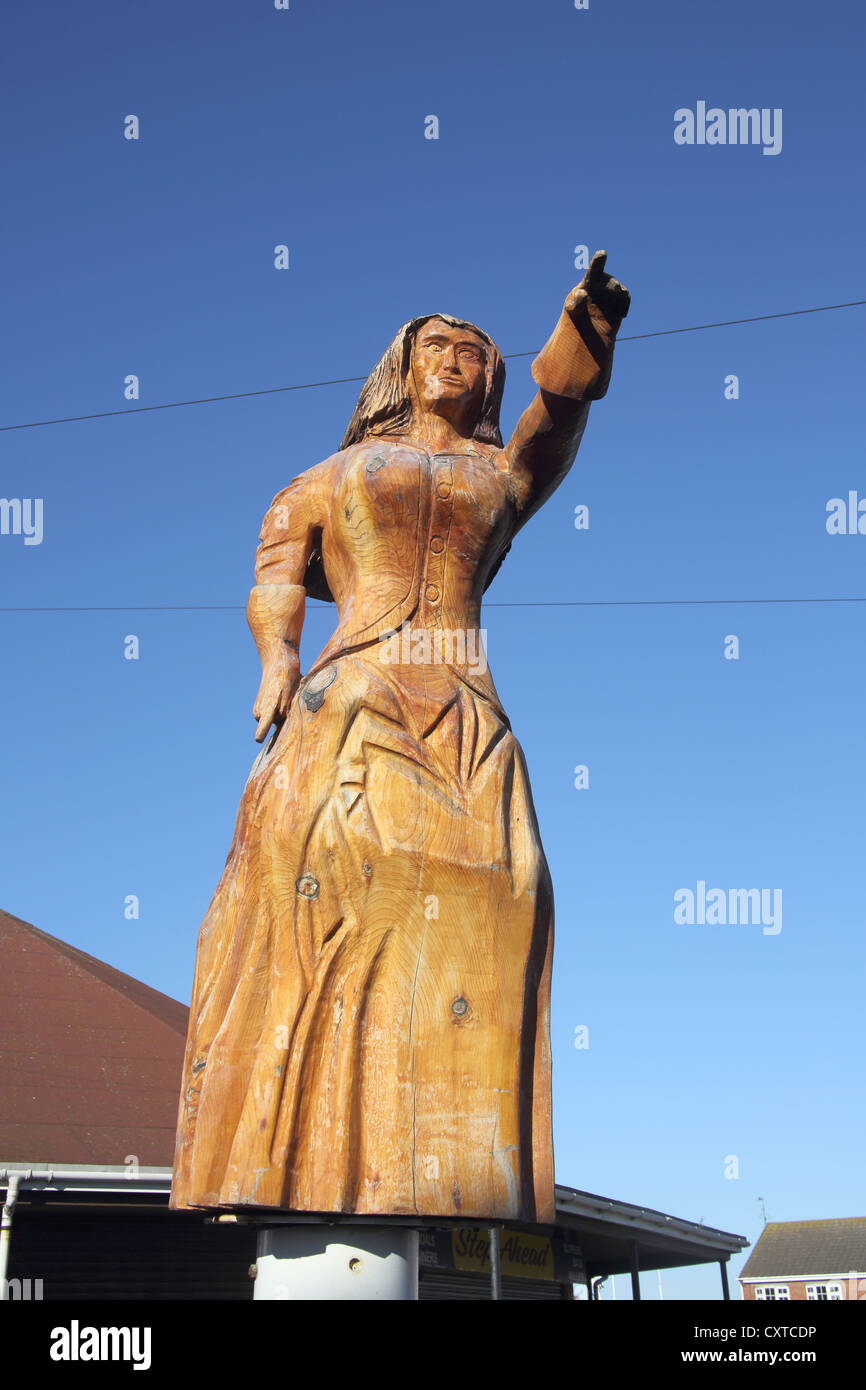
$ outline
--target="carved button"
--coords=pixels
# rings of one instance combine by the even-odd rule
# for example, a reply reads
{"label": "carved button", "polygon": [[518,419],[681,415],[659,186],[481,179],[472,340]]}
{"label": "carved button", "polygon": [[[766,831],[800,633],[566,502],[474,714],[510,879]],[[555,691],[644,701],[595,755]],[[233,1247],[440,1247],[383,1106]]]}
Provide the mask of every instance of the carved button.
{"label": "carved button", "polygon": [[365,466],[368,473],[373,474],[375,473],[384,466],[387,460],[381,456],[376,456],[368,461]]}
{"label": "carved button", "polygon": [[468,1002],[461,996],[455,999],[451,1005],[452,1012],[455,1016],[462,1017],[468,1012],[469,1006]]}
{"label": "carved button", "polygon": [[450,483],[444,482],[440,482],[437,486],[437,493],[440,498],[446,499],[450,496],[452,488]]}
{"label": "carved button", "polygon": [[304,873],[296,882],[296,890],[298,894],[310,900],[314,899],[318,896],[319,890],[319,884],[317,879],[310,873]]}
{"label": "carved button", "polygon": [[429,584],[426,589],[425,594],[428,601],[433,602],[439,601],[440,593],[439,588],[434,584]]}
{"label": "carved button", "polygon": [[443,539],[438,536],[434,536],[430,542],[430,550],[435,553],[441,553],[444,549],[445,544]]}

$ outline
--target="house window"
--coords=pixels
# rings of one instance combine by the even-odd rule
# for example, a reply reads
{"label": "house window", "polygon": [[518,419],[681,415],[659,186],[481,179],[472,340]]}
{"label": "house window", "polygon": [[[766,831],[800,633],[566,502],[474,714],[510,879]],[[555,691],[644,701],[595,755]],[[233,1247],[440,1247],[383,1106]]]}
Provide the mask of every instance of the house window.
{"label": "house window", "polygon": [[806,1300],[818,1301],[841,1300],[843,1296],[842,1287],[839,1283],[806,1284]]}
{"label": "house window", "polygon": [[789,1289],[787,1285],[778,1284],[770,1285],[756,1286],[755,1293],[756,1299],[760,1301],[790,1301]]}

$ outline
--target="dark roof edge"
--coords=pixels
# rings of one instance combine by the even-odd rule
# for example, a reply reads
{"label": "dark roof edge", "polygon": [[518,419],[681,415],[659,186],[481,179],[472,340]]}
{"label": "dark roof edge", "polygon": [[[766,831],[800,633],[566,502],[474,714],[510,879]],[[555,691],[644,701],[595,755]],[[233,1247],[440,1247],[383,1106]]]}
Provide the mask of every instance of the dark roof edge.
{"label": "dark roof edge", "polygon": [[597,1219],[604,1220],[606,1215],[621,1220],[631,1220],[634,1224],[656,1229],[666,1229],[673,1233],[708,1244],[720,1244],[730,1247],[732,1253],[737,1253],[750,1244],[748,1238],[673,1216],[654,1209],[606,1198],[600,1195],[566,1187],[557,1183],[555,1188],[557,1208],[579,1212],[584,1215],[593,1215]]}

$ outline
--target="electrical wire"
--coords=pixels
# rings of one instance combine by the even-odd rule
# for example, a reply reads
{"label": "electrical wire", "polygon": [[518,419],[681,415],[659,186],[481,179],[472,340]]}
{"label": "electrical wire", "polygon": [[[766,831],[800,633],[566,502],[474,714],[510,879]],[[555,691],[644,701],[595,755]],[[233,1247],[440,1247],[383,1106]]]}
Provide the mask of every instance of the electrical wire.
{"label": "electrical wire", "polygon": [[[224,394],[215,396],[100,412],[0,426],[0,432],[5,432],[150,412],[310,389],[341,384],[366,382],[367,376],[352,376],[345,378],[329,379],[285,386]],[[743,318],[625,336],[617,339],[618,343],[765,321],[866,305],[866,299]],[[537,350],[502,354],[508,360],[537,355]]]}
{"label": "electrical wire", "polygon": [[[814,597],[636,600],[510,601],[490,601],[485,603],[485,608],[543,607],[547,608],[667,606],[711,606],[828,603],[866,603],[865,597]],[[245,605],[126,605],[104,606],[0,606],[0,612],[53,612],[238,612],[245,611]],[[332,605],[322,602],[309,604],[308,611],[330,610]]]}

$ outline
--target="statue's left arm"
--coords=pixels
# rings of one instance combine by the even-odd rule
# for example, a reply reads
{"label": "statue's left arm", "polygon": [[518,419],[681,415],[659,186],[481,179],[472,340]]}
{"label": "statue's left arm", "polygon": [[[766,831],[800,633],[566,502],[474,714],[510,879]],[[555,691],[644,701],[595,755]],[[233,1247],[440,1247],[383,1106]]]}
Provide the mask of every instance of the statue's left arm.
{"label": "statue's left arm", "polygon": [[320,467],[299,476],[275,498],[263,522],[255,564],[255,587],[251,590],[247,605],[247,619],[262,661],[262,677],[253,712],[257,721],[256,742],[264,741],[272,725],[280,726],[285,720],[300,680],[300,641],[304,617],[306,593],[304,579],[320,515],[317,498]]}
{"label": "statue's left arm", "polygon": [[532,375],[540,390],[519,421],[505,451],[519,510],[518,526],[522,526],[560,484],[573,463],[586,424],[590,403],[604,396],[609,385],[616,333],[631,304],[628,291],[604,271],[606,252],[597,251],[582,281],[568,296],[553,334],[532,364]]}

